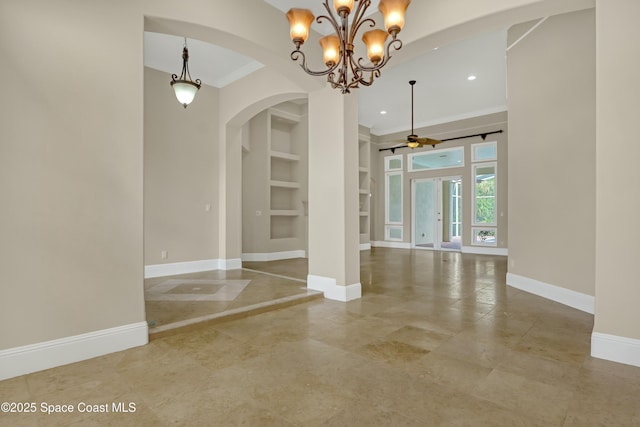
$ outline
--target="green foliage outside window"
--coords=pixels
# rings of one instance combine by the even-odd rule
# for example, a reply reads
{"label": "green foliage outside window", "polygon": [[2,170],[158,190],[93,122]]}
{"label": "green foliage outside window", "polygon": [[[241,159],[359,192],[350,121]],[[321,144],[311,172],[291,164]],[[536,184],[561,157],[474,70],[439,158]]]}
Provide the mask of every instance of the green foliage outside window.
{"label": "green foliage outside window", "polygon": [[476,183],[476,223],[496,224],[495,188],[495,179],[485,179]]}

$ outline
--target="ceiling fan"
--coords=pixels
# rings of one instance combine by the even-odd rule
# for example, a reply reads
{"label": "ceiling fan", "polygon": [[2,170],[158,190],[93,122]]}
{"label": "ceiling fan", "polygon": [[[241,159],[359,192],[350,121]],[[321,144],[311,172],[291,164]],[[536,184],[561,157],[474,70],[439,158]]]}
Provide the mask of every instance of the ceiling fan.
{"label": "ceiling fan", "polygon": [[422,146],[426,145],[430,145],[433,147],[438,144],[442,143],[443,141],[435,139],[424,137],[418,137],[414,132],[414,86],[416,82],[414,79],[408,82],[411,86],[411,134],[407,136],[406,142],[406,146],[413,149]]}

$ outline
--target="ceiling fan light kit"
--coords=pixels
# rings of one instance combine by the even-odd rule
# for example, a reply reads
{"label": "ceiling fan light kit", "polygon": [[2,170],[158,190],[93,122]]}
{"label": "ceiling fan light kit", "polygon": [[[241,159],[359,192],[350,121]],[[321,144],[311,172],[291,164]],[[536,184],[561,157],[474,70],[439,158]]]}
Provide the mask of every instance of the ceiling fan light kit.
{"label": "ceiling fan light kit", "polygon": [[[291,59],[295,61],[301,60],[300,65],[305,72],[313,76],[327,76],[327,81],[335,88],[340,89],[343,94],[350,93],[350,89],[357,88],[361,85],[370,86],[376,78],[380,76],[380,70],[389,62],[391,49],[398,50],[402,47],[402,41],[396,37],[404,25],[406,12],[411,0],[380,0],[379,9],[383,16],[386,30],[374,29],[364,33],[362,39],[367,48],[367,56],[370,63],[364,63],[362,57],[355,59],[354,52],[355,37],[360,29],[365,24],[372,28],[377,24],[373,19],[364,17],[371,4],[371,0],[333,0],[333,11],[327,0],[322,3],[328,15],[320,15],[315,19],[317,23],[328,22],[336,33],[321,38],[320,43],[323,49],[323,59],[326,69],[319,71],[312,70],[307,66],[305,54],[300,49],[308,38],[314,15],[310,10],[295,8],[289,10],[286,15],[290,25],[290,37],[296,48],[291,54]],[[349,15],[354,12],[353,21],[349,23]],[[393,38],[387,43],[388,36]]]}

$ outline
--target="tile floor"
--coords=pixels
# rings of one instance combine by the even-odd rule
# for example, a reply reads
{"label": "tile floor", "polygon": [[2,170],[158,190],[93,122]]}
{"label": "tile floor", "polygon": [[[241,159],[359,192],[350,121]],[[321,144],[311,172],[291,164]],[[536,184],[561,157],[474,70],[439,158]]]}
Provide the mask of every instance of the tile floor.
{"label": "tile floor", "polygon": [[[0,400],[60,404],[135,404],[135,413],[0,414],[1,426],[102,426],[106,425],[159,426],[466,426],[640,426],[640,368],[594,359],[588,355],[593,316],[505,286],[506,258],[394,249],[377,249],[361,254],[363,298],[346,304],[322,299],[240,319],[209,325],[151,341],[150,345],[0,382]],[[262,265],[265,270],[283,268],[284,262]],[[300,270],[307,265],[298,261]]]}

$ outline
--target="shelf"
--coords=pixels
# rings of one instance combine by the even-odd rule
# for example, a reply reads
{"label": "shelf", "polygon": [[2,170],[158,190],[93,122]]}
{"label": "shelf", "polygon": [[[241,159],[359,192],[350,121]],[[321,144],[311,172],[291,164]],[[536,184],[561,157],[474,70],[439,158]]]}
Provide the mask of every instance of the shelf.
{"label": "shelf", "polygon": [[299,189],[300,187],[300,183],[294,182],[281,181],[271,180],[270,182],[270,186],[273,187],[284,188],[295,189]]}
{"label": "shelf", "polygon": [[302,118],[300,115],[281,110],[273,108],[272,107],[269,111],[272,117],[276,118],[280,121],[284,123],[291,124],[296,124],[300,122]]}
{"label": "shelf", "polygon": [[294,154],[276,151],[271,150],[273,151],[270,151],[270,157],[275,158],[287,161],[299,161],[301,156]]}
{"label": "shelf", "polygon": [[368,217],[369,215],[369,213],[365,211],[360,211],[360,216],[363,217]]}
{"label": "shelf", "polygon": [[367,189],[359,189],[359,194],[364,195],[370,194],[368,193],[371,192]]}
{"label": "shelf", "polygon": [[300,215],[300,211],[296,210],[271,210],[270,213],[271,216],[298,216]]}
{"label": "shelf", "polygon": [[362,166],[359,167],[359,172],[362,173],[368,173],[369,171],[370,170],[366,167]]}

